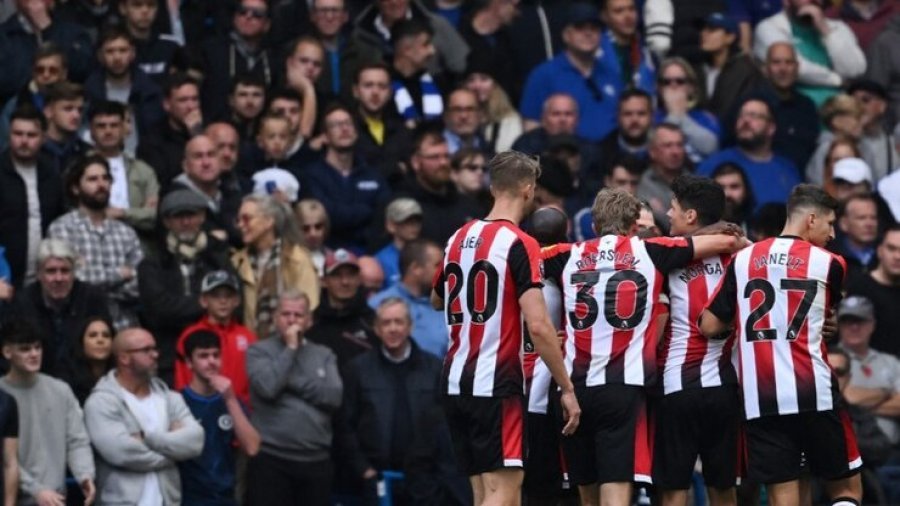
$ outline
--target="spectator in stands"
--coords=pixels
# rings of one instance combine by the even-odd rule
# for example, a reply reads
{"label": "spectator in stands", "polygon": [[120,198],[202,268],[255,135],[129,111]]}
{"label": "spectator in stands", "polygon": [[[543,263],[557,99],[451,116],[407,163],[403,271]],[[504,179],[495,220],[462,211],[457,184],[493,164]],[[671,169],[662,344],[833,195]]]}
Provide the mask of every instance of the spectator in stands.
{"label": "spectator in stands", "polygon": [[866,69],[865,56],[851,30],[843,21],[825,18],[822,0],[786,0],[783,11],[762,21],[756,26],[753,48],[753,52],[757,59],[764,60],[770,44],[781,41],[794,43],[798,53],[799,70],[798,81],[800,91],[812,98],[817,106],[836,93],[845,82],[861,75]]}
{"label": "spectator in stands", "polygon": [[823,174],[823,188],[832,195],[837,197],[839,187],[843,194],[852,189],[841,183],[848,183],[853,186],[863,182],[867,183],[867,191],[871,191],[871,170],[862,170],[856,169],[852,171],[844,170],[843,176],[836,181],[834,169],[838,161],[848,158],[854,158],[861,159],[861,154],[858,146],[858,142],[851,138],[841,135],[833,139],[826,156]]}
{"label": "spectator in stands", "polygon": [[[287,291],[279,295],[275,317],[276,333],[250,347],[247,354],[247,371],[251,382],[252,420],[262,439],[260,451],[248,464],[248,502],[252,504],[287,504],[322,506],[329,504],[333,471],[331,457],[333,416],[341,404],[342,385],[334,352],[304,337],[312,322],[311,307],[308,297],[302,293]],[[303,385],[297,389],[290,385]]]}
{"label": "spectator in stands", "polygon": [[172,180],[171,189],[188,189],[206,200],[207,208],[206,230],[213,236],[234,246],[240,244],[240,234],[235,222],[240,204],[241,192],[224,183],[222,176],[223,172],[220,159],[216,151],[215,143],[206,135],[197,135],[187,142],[184,150],[183,173]]}
{"label": "spectator in stands", "polygon": [[752,214],[755,204],[751,189],[745,173],[736,163],[725,162],[714,169],[710,176],[718,184],[722,187],[725,195],[725,208],[721,219],[740,225],[746,234],[748,222]]}
{"label": "spectator in stands", "polygon": [[345,0],[313,0],[310,6],[310,20],[313,27],[315,36],[324,49],[325,57],[322,62],[321,75],[316,83],[320,95],[339,97],[346,103],[351,103],[352,95],[351,87],[354,83],[358,70],[365,64],[381,61],[380,46],[363,43],[360,39],[352,36],[349,21],[350,17]]}
{"label": "spectator in stands", "polygon": [[875,155],[871,150],[869,146],[861,142],[863,131],[863,110],[859,101],[850,95],[840,94],[828,99],[820,110],[822,122],[826,128],[820,133],[816,150],[806,167],[806,178],[809,182],[820,184],[825,180],[824,173],[826,153],[835,137],[839,136],[855,141],[860,152],[870,167],[874,164]]}
{"label": "spectator in stands", "polygon": [[466,72],[471,72],[473,60],[477,59],[484,68],[490,68],[497,85],[509,96],[517,98],[521,95],[522,82],[517,77],[514,59],[510,57],[514,50],[510,37],[510,26],[518,14],[517,2],[506,0],[487,0],[474,4],[466,17],[459,25],[459,32],[468,45],[470,50]]}
{"label": "spectator in stands", "polygon": [[615,161],[625,155],[640,159],[646,160],[648,156],[648,136],[653,120],[653,98],[642,90],[633,89],[624,91],[620,96],[617,111],[617,128],[604,138],[598,145],[599,173],[590,175],[593,179],[609,177],[613,170]]}
{"label": "spectator in stands", "polygon": [[361,253],[371,236],[370,228],[376,210],[386,205],[391,190],[375,169],[365,166],[360,158],[354,154],[358,136],[350,109],[342,105],[332,105],[323,115],[323,128],[327,146],[322,160],[305,168],[303,184],[304,193],[321,201],[326,208],[332,228],[328,241],[329,246],[335,248],[349,248]]}
{"label": "spectator in stands", "polygon": [[136,233],[128,224],[107,217],[111,182],[110,168],[106,160],[98,155],[91,155],[75,161],[66,175],[66,187],[69,195],[77,204],[77,208],[57,218],[48,229],[48,236],[68,242],[79,254],[80,260],[76,265],[76,276],[82,281],[102,288],[109,295],[110,313],[117,330],[137,325],[138,284],[137,279],[137,268],[144,256]]}
{"label": "spectator in stands", "polygon": [[37,280],[15,294],[11,313],[26,319],[34,325],[42,340],[43,352],[42,371],[53,376],[59,376],[65,373],[81,337],[78,333],[84,326],[87,319],[95,315],[109,319],[109,302],[103,290],[77,279],[75,273],[80,258],[73,248],[66,242],[54,239],[46,239],[40,242],[35,263],[37,270]]}
{"label": "spectator in stands", "polygon": [[407,168],[411,137],[393,103],[390,71],[384,63],[371,63],[362,65],[356,74],[352,89],[352,93],[355,100],[354,118],[358,135],[357,150],[368,166],[379,169],[384,179],[393,187],[398,183]]}
{"label": "spectator in stands", "polygon": [[362,256],[358,258],[358,263],[360,267],[360,284],[366,300],[370,299],[374,294],[381,290],[385,283],[385,274],[378,261],[373,256]]}
{"label": "spectator in stands", "polygon": [[213,502],[217,504],[237,504],[235,498],[236,472],[236,446],[244,454],[251,458],[258,454],[261,436],[248,419],[248,405],[238,395],[229,377],[222,372],[223,362],[222,355],[224,344],[216,332],[197,329],[185,335],[184,344],[185,362],[193,374],[189,384],[182,391],[185,403],[203,428],[204,441],[202,454],[193,459],[181,461],[179,465],[183,504],[192,504]]}
{"label": "spectator in stands", "polygon": [[199,84],[186,74],[177,74],[170,75],[163,90],[163,107],[166,113],[166,119],[151,130],[143,132],[139,144],[137,157],[145,161],[155,170],[163,193],[167,191],[173,179],[181,173],[185,146],[188,140],[193,136],[201,133],[203,126],[203,115],[200,108]]}
{"label": "spectator in stands", "polygon": [[445,19],[431,12],[418,0],[394,0],[390,2],[378,2],[367,7],[359,14],[354,23],[354,35],[359,38],[361,43],[379,48],[389,62],[397,49],[397,40],[393,31],[400,20],[415,20],[417,24],[425,24],[433,42],[435,58],[429,65],[428,70],[432,75],[444,73],[459,75],[464,73],[469,49],[465,41]]}
{"label": "spectator in stands", "polygon": [[122,19],[122,24],[131,36],[134,42],[136,55],[135,60],[137,66],[161,87],[165,84],[165,78],[176,70],[184,70],[185,65],[183,51],[180,46],[171,35],[159,33],[153,26],[154,21],[160,11],[159,6],[159,0],[121,0],[118,4],[119,13]]}
{"label": "spectator in stands", "polygon": [[718,119],[709,111],[699,106],[702,88],[693,69],[687,61],[679,57],[671,57],[661,62],[659,72],[658,100],[659,106],[655,115],[656,124],[664,122],[679,126],[684,134],[686,153],[692,162],[697,163],[718,150],[720,130]]}
{"label": "spectator in stands", "polygon": [[180,390],[193,382],[193,369],[190,365],[186,341],[192,333],[199,331],[214,333],[220,343],[219,352],[220,363],[217,372],[227,378],[237,398],[245,404],[249,404],[249,381],[246,373],[245,360],[246,350],[258,340],[254,333],[238,322],[235,312],[240,305],[240,283],[232,273],[226,270],[218,270],[207,273],[202,280],[199,299],[205,313],[197,321],[183,330],[176,345],[175,380],[175,388]]}
{"label": "spectator in stands", "polygon": [[165,115],[162,105],[162,90],[136,63],[135,43],[130,34],[121,28],[112,27],[102,33],[99,42],[98,50],[100,65],[85,81],[85,98],[90,102],[109,100],[128,105],[130,121],[125,149],[134,154],[141,132],[149,131],[162,121]]}
{"label": "spectator in stands", "polygon": [[3,482],[3,500],[5,505],[12,505],[16,504],[19,485],[18,442],[19,435],[18,410],[15,399],[10,395],[0,391],[0,426],[2,430],[0,437],[2,444]]}
{"label": "spectator in stands", "polygon": [[440,118],[444,111],[443,94],[448,87],[443,77],[428,71],[428,63],[433,60],[436,51],[433,42],[434,32],[427,22],[420,20],[400,20],[392,27],[391,38],[394,48],[392,59],[390,60],[394,103],[399,114],[405,121],[408,126],[414,126],[421,122]]}
{"label": "spectator in stands", "polygon": [[[315,96],[310,83],[309,90],[301,93],[292,88],[286,88],[269,93],[268,114],[286,117],[289,121],[291,137],[287,154],[285,165],[291,167],[301,167],[318,158],[318,153],[312,150],[307,140],[312,133],[317,113]],[[256,160],[263,157],[261,151],[257,149]],[[254,160],[253,165],[259,167],[259,163]]]}
{"label": "spectator in stands", "polygon": [[82,82],[86,78],[94,60],[93,45],[87,32],[78,25],[56,19],[54,15],[52,2],[15,0],[17,15],[12,16],[0,26],[0,40],[4,40],[0,47],[0,61],[4,61],[4,70],[0,76],[0,97],[5,101],[27,84],[36,52],[43,42],[52,42],[64,50],[67,64],[68,78],[75,82]]}
{"label": "spectator in stands", "polygon": [[523,121],[521,116],[513,105],[509,95],[494,77],[495,73],[489,62],[475,52],[470,58],[465,83],[465,87],[475,93],[479,105],[481,128],[488,151],[497,153],[509,150],[514,142],[523,132]]}
{"label": "spectator in stands", "polygon": [[237,0],[232,20],[232,30],[229,35],[211,39],[200,45],[199,67],[204,77],[202,86],[204,118],[213,119],[223,119],[226,115],[227,96],[233,81],[240,74],[253,74],[262,79],[266,86],[270,86],[275,82],[279,71],[274,54],[266,45],[266,35],[270,29],[269,3],[264,0]]}
{"label": "spectator in stands", "polygon": [[477,149],[463,149],[456,152],[451,158],[451,179],[460,193],[474,198],[479,205],[478,214],[485,215],[489,211],[492,200],[488,187],[489,183],[486,177],[486,169],[487,157],[485,153]]}
{"label": "spectator in stands", "polygon": [[184,328],[199,319],[206,313],[201,301],[202,280],[208,273],[221,270],[231,270],[227,244],[204,231],[203,225],[206,218],[207,204],[200,196],[189,190],[181,189],[172,191],[164,197],[159,209],[160,220],[162,228],[156,254],[149,256],[141,262],[138,268],[138,286],[142,303],[142,312],[150,330],[155,334],[159,348],[160,376],[164,381],[171,382],[176,356],[176,341]]}
{"label": "spectator in stands", "polygon": [[648,169],[643,173],[636,192],[637,197],[648,202],[653,211],[655,220],[660,223],[666,223],[665,217],[673,195],[671,185],[675,178],[684,173],[688,169],[685,146],[685,134],[678,126],[666,123],[662,123],[652,129],[649,135],[649,152],[650,164]]}
{"label": "spectator in stands", "polygon": [[309,339],[331,349],[337,357],[338,365],[343,371],[344,364],[357,355],[374,348],[377,342],[372,329],[374,313],[366,304],[365,294],[361,288],[361,279],[358,258],[351,252],[344,249],[337,249],[326,258],[321,304],[313,313],[313,325],[308,334]]}
{"label": "spectator in stands", "polygon": [[291,146],[292,140],[290,120],[286,117],[267,114],[260,119],[256,137],[256,142],[262,155],[260,163],[252,167],[253,175],[252,179],[256,179],[256,175],[261,171],[272,168],[277,168],[288,171],[295,180],[300,176],[301,170],[306,167],[296,165],[287,160],[287,151]]}
{"label": "spectator in stands", "polygon": [[856,194],[843,201],[842,211],[838,220],[838,235],[831,245],[832,249],[846,260],[848,271],[848,276],[863,275],[876,266],[877,259],[875,251],[877,244],[879,223],[878,208],[875,198],[869,194]]}
{"label": "spectator in stands", "polygon": [[869,195],[873,188],[871,170],[866,163],[862,159],[850,157],[851,158],[841,158],[834,163],[834,171],[831,183],[834,192],[834,196],[842,203],[846,203],[851,197],[861,195]]}
{"label": "spectator in stands", "polygon": [[900,16],[896,16],[887,23],[880,35],[877,36],[867,52],[867,77],[878,83],[887,90],[889,99],[889,110],[886,116],[888,125],[900,123],[900,81],[894,78],[900,70],[900,54],[896,50],[900,42]]}
{"label": "spectator in stands", "polygon": [[79,405],[83,406],[87,398],[98,381],[114,367],[114,359],[112,351],[112,343],[114,332],[112,323],[108,318],[100,316],[91,316],[85,320],[78,333],[71,353],[72,359],[66,371],[59,376],[71,387]]}
{"label": "spectator in stands", "polygon": [[883,32],[894,17],[900,13],[900,3],[888,0],[857,0],[843,2],[839,4],[832,4],[826,11],[826,15],[830,18],[840,19],[848,25],[855,35],[862,50],[866,51],[872,44],[879,34]]}
{"label": "spectator in stands", "polygon": [[323,90],[315,88],[322,74],[325,55],[325,50],[320,41],[311,35],[304,35],[292,40],[286,50],[285,65],[287,74],[286,84],[306,97],[307,91],[316,97],[316,104],[323,107],[336,98]]}
{"label": "spectator in stands", "polygon": [[446,141],[439,131],[424,129],[416,135],[413,144],[415,148],[410,161],[413,177],[406,179],[396,192],[396,196],[406,196],[415,199],[423,209],[422,236],[439,243],[444,243],[457,228],[475,216],[478,208],[477,204],[472,198],[459,193],[450,178],[450,161],[449,150]]}
{"label": "spectator in stands", "polygon": [[[671,39],[669,56],[677,56],[685,59],[695,66],[704,63],[705,54],[702,50],[702,30],[706,19],[710,14],[724,11],[726,7],[742,1],[743,0],[728,0],[724,2],[719,0],[692,0],[688,1],[666,0],[647,0],[644,5],[645,18],[650,22],[654,22],[653,33],[659,33],[658,38],[664,39],[667,30],[671,32]],[[753,0],[754,5],[772,0]]]}
{"label": "spectator in stands", "polygon": [[604,178],[604,187],[613,188],[622,188],[632,194],[636,194],[640,181],[641,177],[647,168],[647,163],[641,159],[628,155],[620,155],[612,161],[612,169]]}
{"label": "spectator in stands", "polygon": [[701,35],[700,47],[706,58],[706,62],[700,66],[700,82],[705,81],[705,96],[708,97],[707,106],[718,118],[723,120],[741,97],[762,85],[763,75],[750,55],[741,51],[738,24],[732,17],[722,13],[713,13],[706,18]]}
{"label": "spectator in stands", "polygon": [[776,128],[773,107],[763,98],[751,96],[740,106],[735,128],[737,141],[737,146],[723,150],[707,158],[698,168],[698,174],[708,176],[722,163],[729,162],[737,164],[744,172],[749,182],[757,206],[770,202],[785,203],[792,188],[800,182],[799,173],[791,161],[772,152],[772,142]]}
{"label": "spectator in stands", "polygon": [[13,321],[4,325],[2,333],[2,353],[10,365],[9,372],[0,379],[0,387],[15,398],[18,407],[20,432],[18,450],[20,503],[53,504],[66,504],[66,471],[68,467],[81,489],[87,504],[92,504],[95,494],[95,469],[93,455],[79,404],[70,387],[62,381],[41,373],[42,350],[41,339],[31,325],[23,321]]}
{"label": "spectator in stands", "polygon": [[216,151],[220,159],[220,165],[223,172],[221,176],[223,185],[234,191],[244,191],[249,184],[241,179],[238,168],[240,147],[240,136],[232,124],[224,122],[216,122],[207,126],[203,133],[214,142]]}
{"label": "spectator in stands", "polygon": [[258,121],[263,112],[266,98],[266,83],[258,76],[251,74],[240,74],[233,79],[228,101],[230,111],[229,120],[239,132],[242,142],[252,142],[257,132]]}
{"label": "spectator in stands", "polygon": [[324,276],[324,269],[325,259],[331,250],[325,245],[330,229],[330,222],[328,214],[323,204],[315,199],[302,199],[295,206],[295,214],[300,232],[301,243],[308,249],[319,277]]}
{"label": "spectator in stands", "polygon": [[31,80],[5,103],[0,114],[0,152],[8,148],[10,119],[13,113],[20,104],[29,104],[38,111],[42,111],[44,106],[44,97],[48,85],[67,80],[67,67],[65,61],[65,55],[62,49],[52,42],[45,42],[37,50],[31,72]]}
{"label": "spectator in stands", "polygon": [[900,166],[900,156],[895,145],[895,139],[888,133],[893,125],[885,124],[885,117],[888,106],[888,98],[886,89],[874,81],[860,80],[851,84],[847,89],[847,93],[854,97],[860,105],[862,112],[862,134],[860,142],[864,149],[872,153],[871,167],[873,175],[873,180],[877,181]]}
{"label": "spectator in stands", "polygon": [[378,289],[386,288],[400,281],[400,252],[406,245],[420,236],[422,228],[423,216],[423,209],[416,200],[406,197],[400,197],[390,202],[386,209],[385,216],[385,229],[390,236],[391,241],[375,254],[384,274],[384,285]]}
{"label": "spectator in stands", "polygon": [[[411,331],[415,317],[404,298],[386,297],[376,305],[375,331],[379,338],[380,346],[357,357],[347,365],[344,376],[344,392],[341,436],[350,466],[356,478],[362,482],[363,504],[378,505],[377,481],[382,470],[404,470],[422,417],[437,405],[438,393],[437,388],[441,365],[438,358],[422,350]],[[394,490],[394,498],[402,504],[411,503],[405,486]]]}
{"label": "spectator in stands", "polygon": [[198,457],[201,453],[204,442],[204,431],[187,407],[181,395],[168,389],[164,382],[155,377],[158,353],[153,336],[144,329],[131,328],[117,334],[113,345],[116,358],[116,367],[100,380],[84,405],[85,424],[97,456],[97,500],[99,504],[179,504],[181,500],[181,484],[177,467],[178,462]]}
{"label": "spectator in stands", "polygon": [[59,174],[52,165],[39,157],[45,124],[45,120],[41,113],[26,104],[15,111],[11,117],[8,142],[10,147],[0,158],[0,213],[4,218],[0,223],[0,243],[6,248],[6,257],[11,269],[11,282],[17,289],[34,280],[39,241],[50,223],[64,212],[63,187]]}
{"label": "spectator in stands", "polygon": [[269,338],[275,329],[273,319],[279,295],[288,288],[301,291],[308,297],[312,308],[317,307],[319,302],[319,284],[317,275],[308,250],[299,244],[287,206],[279,203],[269,196],[256,194],[244,197],[237,220],[244,247],[232,254],[232,263],[243,285],[242,301],[244,308],[243,323],[261,339]]}
{"label": "spectator in stands", "polygon": [[878,266],[866,275],[849,279],[847,293],[853,295],[862,295],[870,299],[880,320],[872,335],[870,346],[900,358],[900,341],[896,337],[896,329],[900,327],[900,226],[895,225],[888,228],[882,237],[876,251]]}
{"label": "spectator in stands", "polygon": [[[438,244],[424,239],[416,239],[406,243],[401,251],[399,260],[401,279],[375,295],[368,302],[369,306],[377,312],[379,307],[387,300],[400,299],[406,306],[411,326],[406,332],[421,350],[436,357],[443,358],[446,353],[449,337],[444,313],[433,308],[430,303],[431,286],[435,271],[443,260],[444,252]],[[378,329],[378,322],[376,317],[376,332]]]}
{"label": "spectator in stands", "polygon": [[156,174],[150,166],[123,150],[127,128],[127,107],[119,102],[99,100],[91,105],[89,116],[89,128],[96,152],[107,160],[110,166],[112,179],[110,191],[110,204],[107,212],[109,217],[121,220],[133,227],[147,244],[156,226],[156,217],[159,198],[159,185]]}
{"label": "spectator in stands", "polygon": [[114,25],[119,22],[116,10],[116,2],[109,0],[77,0],[69,1],[57,6],[54,14],[57,19],[80,26],[88,32],[92,43],[96,43],[99,35],[104,29]]}
{"label": "spectator in stands", "polygon": [[82,114],[84,103],[83,86],[65,81],[61,81],[48,86],[44,99],[45,103],[43,111],[47,123],[47,127],[41,148],[41,155],[47,159],[55,169],[57,174],[63,174],[74,159],[85,154],[90,150],[90,146],[78,136],[78,131],[82,124]]}
{"label": "spectator in stands", "polygon": [[615,118],[616,98],[621,89],[617,87],[618,82],[596,56],[600,45],[600,19],[598,11],[592,6],[583,2],[570,5],[570,13],[563,34],[565,49],[551,60],[540,65],[530,72],[524,88],[520,111],[525,120],[525,131],[535,129],[541,116],[541,107],[550,96],[560,93],[569,94],[578,105],[577,135],[594,142],[604,137],[615,128]]}
{"label": "spectator in stands", "polygon": [[451,92],[447,98],[447,103],[444,113],[444,129],[443,134],[446,139],[451,156],[463,148],[485,150],[487,146],[479,131],[479,110],[477,98],[475,93],[465,88],[460,88]]}
{"label": "spectator in stands", "polygon": [[638,14],[635,0],[606,0],[602,5],[600,16],[606,28],[601,35],[599,62],[613,78],[617,91],[633,88],[641,89],[651,94],[655,92],[656,77],[652,57],[641,38],[638,29]]}

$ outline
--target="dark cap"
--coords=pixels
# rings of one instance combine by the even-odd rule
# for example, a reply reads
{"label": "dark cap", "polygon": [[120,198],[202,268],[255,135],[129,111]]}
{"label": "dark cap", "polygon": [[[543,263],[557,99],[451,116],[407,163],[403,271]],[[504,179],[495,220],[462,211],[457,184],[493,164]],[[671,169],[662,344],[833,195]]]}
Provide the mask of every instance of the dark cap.
{"label": "dark cap", "polygon": [[887,92],[881,84],[869,79],[860,79],[852,82],[847,89],[847,93],[852,95],[855,91],[864,91],[876,96],[885,101],[889,100]]}
{"label": "dark cap", "polygon": [[201,293],[204,294],[208,293],[219,287],[224,286],[231,288],[236,292],[240,292],[240,285],[237,279],[230,273],[224,270],[217,270],[209,273],[204,276],[201,283]]}
{"label": "dark cap", "polygon": [[846,318],[854,318],[860,320],[873,321],[875,318],[874,311],[874,307],[872,303],[868,298],[861,296],[850,296],[843,299],[840,304],[838,311],[838,319],[842,320]]}
{"label": "dark cap", "polygon": [[327,254],[324,265],[325,275],[330,275],[334,273],[334,271],[343,266],[353,266],[357,271],[360,269],[357,257],[351,252],[345,249],[341,248]]}
{"label": "dark cap", "polygon": [[192,190],[186,189],[179,189],[166,194],[159,207],[159,214],[165,217],[187,211],[194,212],[207,209],[207,203],[205,199]]}
{"label": "dark cap", "polygon": [[704,21],[703,26],[707,28],[718,29],[722,29],[729,33],[734,34],[738,34],[738,24],[734,18],[722,13],[713,13],[706,17]]}
{"label": "dark cap", "polygon": [[564,26],[590,24],[595,25],[599,27],[601,25],[600,14],[596,7],[588,3],[578,2],[570,5],[566,11],[565,22]]}

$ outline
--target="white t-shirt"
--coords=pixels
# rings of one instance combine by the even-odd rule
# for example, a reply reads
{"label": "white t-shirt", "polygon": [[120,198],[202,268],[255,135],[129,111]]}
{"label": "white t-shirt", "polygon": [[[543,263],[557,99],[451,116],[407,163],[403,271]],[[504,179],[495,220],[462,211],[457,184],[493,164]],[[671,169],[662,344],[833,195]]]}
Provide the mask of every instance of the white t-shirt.
{"label": "white t-shirt", "polygon": [[120,156],[108,159],[112,179],[112,183],[110,191],[109,206],[114,208],[129,209],[128,179],[124,161],[124,156]]}
{"label": "white t-shirt", "polygon": [[37,172],[36,166],[25,167],[14,163],[15,169],[25,183],[27,204],[28,208],[27,231],[27,255],[25,279],[23,285],[31,282],[36,276],[36,264],[39,246],[42,238],[41,229],[41,216],[40,203],[38,191]]}
{"label": "white t-shirt", "polygon": [[[159,394],[153,393],[143,398],[139,398],[126,390],[122,389],[126,403],[132,413],[138,420],[144,433],[168,431],[168,423],[165,399]],[[137,506],[163,506],[163,499],[158,478],[156,472],[147,472],[143,489]]]}

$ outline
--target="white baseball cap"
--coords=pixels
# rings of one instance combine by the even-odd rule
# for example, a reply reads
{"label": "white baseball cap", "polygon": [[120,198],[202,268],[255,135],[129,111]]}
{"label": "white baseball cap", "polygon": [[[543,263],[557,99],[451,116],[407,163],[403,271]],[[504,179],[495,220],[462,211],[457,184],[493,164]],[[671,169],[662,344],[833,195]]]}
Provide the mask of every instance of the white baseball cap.
{"label": "white baseball cap", "polygon": [[854,184],[865,182],[872,184],[872,171],[868,164],[861,158],[844,158],[835,163],[833,171],[833,179],[837,180],[839,179]]}
{"label": "white baseball cap", "polygon": [[295,176],[286,170],[275,167],[270,167],[255,173],[252,177],[254,184],[253,193],[258,194],[270,194],[276,189],[285,194],[290,202],[294,202],[297,200],[300,188],[300,184]]}

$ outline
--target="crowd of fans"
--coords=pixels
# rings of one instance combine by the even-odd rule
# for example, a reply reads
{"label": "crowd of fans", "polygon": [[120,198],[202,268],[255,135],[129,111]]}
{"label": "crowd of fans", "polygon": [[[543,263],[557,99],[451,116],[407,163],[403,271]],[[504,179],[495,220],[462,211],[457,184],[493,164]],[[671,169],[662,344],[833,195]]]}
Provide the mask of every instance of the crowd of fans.
{"label": "crowd of fans", "polygon": [[859,434],[866,464],[878,476],[889,501],[900,501],[900,338],[900,140],[900,3],[895,0],[545,0],[0,0],[0,309],[4,375],[0,381],[4,503],[57,505],[96,497],[103,504],[142,504],[323,504],[340,495],[375,503],[384,470],[404,471],[407,477],[394,491],[399,504],[465,504],[472,500],[453,458],[440,407],[438,377],[448,338],[445,315],[429,305],[432,277],[450,233],[491,206],[486,161],[509,148],[540,157],[543,170],[535,193],[538,205],[563,210],[569,218],[570,241],[592,238],[589,207],[601,187],[623,187],[646,201],[648,228],[667,234],[672,181],[689,171],[715,179],[726,190],[728,218],[757,240],[780,233],[787,194],[801,181],[820,184],[843,203],[832,248],[849,262],[849,294],[838,315],[845,395],[860,422],[875,417]]}

